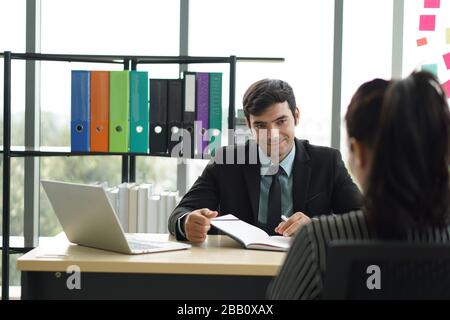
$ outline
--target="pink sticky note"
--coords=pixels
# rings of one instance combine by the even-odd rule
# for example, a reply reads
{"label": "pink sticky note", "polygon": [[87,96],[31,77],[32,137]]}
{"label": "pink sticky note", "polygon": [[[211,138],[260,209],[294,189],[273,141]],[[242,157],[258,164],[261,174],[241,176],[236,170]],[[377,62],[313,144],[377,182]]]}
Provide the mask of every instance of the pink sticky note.
{"label": "pink sticky note", "polygon": [[444,90],[445,91],[448,98],[450,98],[450,80],[448,80],[448,81],[442,84],[442,86]]}
{"label": "pink sticky note", "polygon": [[450,70],[450,52],[448,53],[443,55],[443,57],[445,64],[448,70],[449,68]]}
{"label": "pink sticky note", "polygon": [[422,31],[434,31],[435,29],[435,15],[420,15],[420,21],[419,30]]}
{"label": "pink sticky note", "polygon": [[424,8],[440,8],[440,0],[424,0]]}

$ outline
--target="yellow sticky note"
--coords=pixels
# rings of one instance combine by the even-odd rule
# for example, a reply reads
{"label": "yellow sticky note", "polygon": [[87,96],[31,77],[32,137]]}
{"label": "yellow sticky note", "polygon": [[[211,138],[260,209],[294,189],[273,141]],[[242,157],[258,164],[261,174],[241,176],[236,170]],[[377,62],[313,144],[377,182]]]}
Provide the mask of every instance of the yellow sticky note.
{"label": "yellow sticky note", "polygon": [[446,31],[446,43],[449,44],[450,44],[450,28],[447,28]]}

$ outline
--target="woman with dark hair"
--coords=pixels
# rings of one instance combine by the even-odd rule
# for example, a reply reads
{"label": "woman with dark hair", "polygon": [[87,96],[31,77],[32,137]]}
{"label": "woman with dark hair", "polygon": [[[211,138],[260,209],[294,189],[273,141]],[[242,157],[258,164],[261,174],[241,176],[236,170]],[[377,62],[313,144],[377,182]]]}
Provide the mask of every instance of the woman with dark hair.
{"label": "woman with dark hair", "polygon": [[323,276],[326,272],[326,244],[332,240],[393,239],[403,241],[450,242],[450,230],[448,226],[450,214],[449,205],[450,194],[449,183],[450,115],[446,97],[436,78],[431,74],[424,72],[415,72],[406,79],[390,83],[379,78],[364,84],[357,90],[351,101],[345,118],[348,132],[350,155],[349,164],[364,193],[364,209],[341,215],[322,217],[304,226],[297,234],[279,274],[269,287],[268,296],[272,299],[313,299],[321,297]]}

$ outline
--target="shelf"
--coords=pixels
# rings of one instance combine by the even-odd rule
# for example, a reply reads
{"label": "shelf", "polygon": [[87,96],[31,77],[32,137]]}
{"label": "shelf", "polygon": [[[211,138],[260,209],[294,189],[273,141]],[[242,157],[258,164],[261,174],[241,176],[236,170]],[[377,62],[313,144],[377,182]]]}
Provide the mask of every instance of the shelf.
{"label": "shelf", "polygon": [[[31,53],[11,53],[11,59],[25,60],[48,61],[82,62],[84,62],[123,64],[127,61],[133,61],[139,64],[176,64],[205,63],[230,63],[233,57],[211,57],[191,56],[148,56],[126,55],[91,55],[69,54],[53,54]],[[234,57],[239,62],[284,62],[284,58],[245,57],[244,57]],[[0,53],[0,57],[4,57],[4,53]]]}
{"label": "shelf", "polygon": [[[10,157],[43,157],[54,156],[58,157],[65,156],[69,157],[72,156],[110,156],[114,155],[121,156],[144,156],[167,157],[171,157],[168,153],[144,153],[122,152],[72,152],[69,147],[50,147],[30,148],[26,148],[22,146],[12,146],[10,152]],[[203,155],[204,160],[212,158],[208,155]],[[0,154],[3,154],[3,146],[0,146]],[[196,159],[202,159],[202,158],[198,157],[193,157]],[[172,157],[173,158],[185,158],[181,157]]]}

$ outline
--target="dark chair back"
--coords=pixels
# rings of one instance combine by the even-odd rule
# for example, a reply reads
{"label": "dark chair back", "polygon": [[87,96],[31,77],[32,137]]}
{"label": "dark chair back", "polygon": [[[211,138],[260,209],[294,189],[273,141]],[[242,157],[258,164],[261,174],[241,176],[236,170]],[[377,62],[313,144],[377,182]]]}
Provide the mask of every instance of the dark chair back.
{"label": "dark chair back", "polygon": [[400,242],[368,241],[331,241],[327,249],[326,268],[324,278],[323,299],[450,299],[450,244],[427,244]]}

